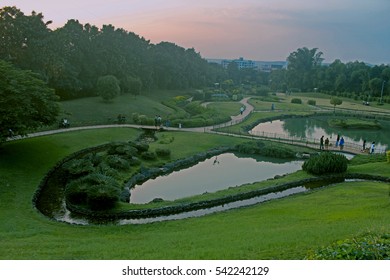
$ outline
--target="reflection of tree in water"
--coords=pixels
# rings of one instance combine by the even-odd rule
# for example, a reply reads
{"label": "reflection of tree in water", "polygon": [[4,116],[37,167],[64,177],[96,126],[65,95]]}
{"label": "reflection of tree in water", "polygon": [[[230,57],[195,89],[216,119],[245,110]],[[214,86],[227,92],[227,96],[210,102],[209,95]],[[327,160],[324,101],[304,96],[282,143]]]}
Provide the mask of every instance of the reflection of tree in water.
{"label": "reflection of tree in water", "polygon": [[292,119],[285,119],[282,126],[284,130],[288,135],[303,138],[305,138],[307,129],[309,129],[310,125],[309,124],[310,118],[306,119],[307,118],[296,118]]}
{"label": "reflection of tree in water", "polygon": [[369,144],[373,141],[379,144],[388,146],[390,142],[390,121],[379,121],[383,129],[378,130],[366,129],[368,130],[360,129],[346,129],[329,126],[328,121],[331,118],[321,117],[310,117],[308,118],[294,118],[283,120],[282,126],[285,134],[292,136],[304,138],[319,138],[323,135],[330,138],[330,140],[335,140],[337,135],[338,134],[342,135],[358,143],[362,143],[365,138]]}

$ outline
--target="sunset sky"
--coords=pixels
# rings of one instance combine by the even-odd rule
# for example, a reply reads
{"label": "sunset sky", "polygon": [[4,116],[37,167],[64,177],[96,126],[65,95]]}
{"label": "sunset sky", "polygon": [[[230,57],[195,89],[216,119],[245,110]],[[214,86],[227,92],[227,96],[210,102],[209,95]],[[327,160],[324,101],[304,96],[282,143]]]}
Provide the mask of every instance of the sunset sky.
{"label": "sunset sky", "polygon": [[152,42],[169,41],[186,48],[193,48],[205,58],[236,58],[241,57],[254,60],[285,60],[290,53],[301,47],[316,48],[323,52],[326,62],[333,62],[336,58],[346,62],[357,60],[375,64],[390,64],[390,0],[241,0],[198,0],[194,1],[176,0],[71,0],[64,1],[43,0],[0,0],[0,6],[16,6],[29,16],[33,10],[43,14],[46,21],[53,20],[52,29],[63,26],[68,19],[78,19],[82,24],[89,23],[100,27],[104,24],[111,24],[116,27],[131,31]]}

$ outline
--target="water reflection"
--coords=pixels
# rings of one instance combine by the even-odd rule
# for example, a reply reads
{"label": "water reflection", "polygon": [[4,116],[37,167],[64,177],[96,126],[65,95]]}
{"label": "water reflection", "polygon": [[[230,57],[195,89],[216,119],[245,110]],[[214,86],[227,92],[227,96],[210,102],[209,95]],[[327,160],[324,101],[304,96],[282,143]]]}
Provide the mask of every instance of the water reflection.
{"label": "water reflection", "polygon": [[147,203],[156,198],[161,198],[165,200],[174,200],[180,198],[191,196],[208,192],[213,192],[235,186],[266,180],[275,176],[291,173],[301,169],[302,161],[288,161],[262,157],[255,158],[231,153],[225,153],[198,163],[191,167],[149,180],[141,185],[137,185],[131,192],[130,202],[137,204]]}
{"label": "water reflection", "polygon": [[386,150],[390,139],[390,122],[386,121],[379,121],[383,129],[377,130],[351,129],[347,129],[332,127],[327,122],[328,118],[319,117],[315,118],[312,117],[308,118],[292,118],[284,120],[279,120],[261,123],[252,129],[250,133],[254,134],[265,133],[271,136],[274,134],[283,135],[287,137],[293,137],[309,139],[314,139],[318,142],[323,134],[325,138],[329,138],[331,144],[334,145],[338,134],[342,135],[346,142],[362,146],[364,140],[367,140],[367,147],[373,141],[375,141],[377,149]]}

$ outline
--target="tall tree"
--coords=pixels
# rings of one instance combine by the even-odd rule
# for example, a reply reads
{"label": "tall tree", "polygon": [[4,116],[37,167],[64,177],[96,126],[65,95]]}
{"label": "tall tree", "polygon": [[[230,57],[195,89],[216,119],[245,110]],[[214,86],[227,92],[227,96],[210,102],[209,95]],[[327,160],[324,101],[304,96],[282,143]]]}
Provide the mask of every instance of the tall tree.
{"label": "tall tree", "polygon": [[316,75],[316,70],[320,67],[323,60],[322,55],[324,54],[318,50],[318,48],[309,49],[304,47],[293,52],[289,55],[287,59],[288,65],[287,72],[287,76],[290,88],[296,88],[300,89],[304,91],[313,90],[316,83],[315,79]]}
{"label": "tall tree", "polygon": [[97,82],[97,94],[103,98],[103,100],[107,102],[110,101],[120,94],[120,90],[119,81],[115,76],[111,75],[105,75],[107,76],[100,77]]}
{"label": "tall tree", "polygon": [[0,60],[0,142],[4,141],[8,136],[17,135],[24,135],[28,132],[41,126],[53,124],[55,122],[59,112],[59,107],[56,102],[57,98],[53,90],[49,88],[45,82],[38,78],[37,74],[30,71],[20,70],[12,66],[10,63]]}

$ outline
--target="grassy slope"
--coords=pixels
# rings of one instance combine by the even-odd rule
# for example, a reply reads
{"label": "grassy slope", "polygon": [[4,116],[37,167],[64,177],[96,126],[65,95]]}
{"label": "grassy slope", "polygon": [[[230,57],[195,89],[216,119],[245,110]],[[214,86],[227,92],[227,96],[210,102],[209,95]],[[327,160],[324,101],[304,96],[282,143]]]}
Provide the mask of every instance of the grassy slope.
{"label": "grassy slope", "polygon": [[[31,207],[31,199],[38,183],[47,170],[64,156],[79,149],[113,140],[128,140],[136,138],[139,131],[131,129],[103,129],[91,131],[74,132],[24,140],[5,144],[0,153],[0,248],[0,259],[298,259],[303,258],[307,251],[329,243],[364,231],[381,229],[389,231],[390,207],[388,184],[374,183],[346,183],[309,194],[300,195],[259,205],[198,218],[143,225],[109,226],[74,226],[51,221],[38,213]],[[197,134],[194,142],[195,135],[188,133],[176,133],[175,138],[175,157],[181,157],[216,146],[223,145],[240,140],[212,135]],[[390,176],[390,171],[386,163],[379,163],[372,169],[368,163],[364,169]]]}
{"label": "grassy slope", "polygon": [[[143,94],[136,97],[129,95],[123,95],[119,96],[109,103],[103,102],[100,97],[91,97],[67,101],[61,102],[60,104],[62,111],[61,117],[65,117],[69,119],[72,126],[99,124],[112,123],[116,121],[119,114],[125,115],[128,122],[132,122],[132,114],[137,113],[152,118],[156,115],[161,115],[165,120],[168,115],[176,113],[174,109],[162,104],[162,102],[170,100],[176,96],[190,96],[187,91],[155,91]],[[228,115],[226,116],[237,115],[239,112],[240,104],[235,102],[212,102],[208,107],[217,110],[220,115]]]}

